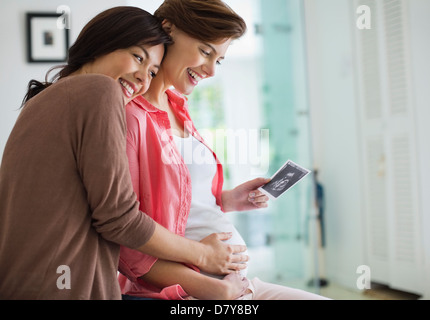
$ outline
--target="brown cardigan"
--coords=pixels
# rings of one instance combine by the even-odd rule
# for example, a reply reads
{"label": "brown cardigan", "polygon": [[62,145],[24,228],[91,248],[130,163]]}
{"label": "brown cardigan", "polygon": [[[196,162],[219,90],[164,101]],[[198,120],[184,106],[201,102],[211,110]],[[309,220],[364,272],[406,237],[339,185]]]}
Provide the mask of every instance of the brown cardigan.
{"label": "brown cardigan", "polygon": [[[109,77],[98,75],[79,75],[60,80],[30,100],[22,110],[6,144],[0,169],[0,299],[121,299],[117,276],[117,268],[119,256],[119,244],[135,249],[145,244],[154,233],[155,222],[140,211],[132,186],[126,153],[126,126],[123,96],[119,84]],[[70,289],[63,287],[67,282],[70,278]],[[71,272],[64,271],[60,266],[67,266]]]}

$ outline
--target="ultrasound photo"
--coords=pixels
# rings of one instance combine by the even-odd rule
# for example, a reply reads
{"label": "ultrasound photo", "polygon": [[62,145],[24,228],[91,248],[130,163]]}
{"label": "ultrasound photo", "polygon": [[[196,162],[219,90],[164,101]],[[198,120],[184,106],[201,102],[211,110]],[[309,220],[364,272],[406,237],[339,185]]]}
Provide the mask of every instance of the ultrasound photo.
{"label": "ultrasound photo", "polygon": [[259,188],[259,190],[273,199],[277,199],[284,193],[311,172],[305,168],[304,168],[290,160],[288,160],[275,174],[272,178],[270,182]]}

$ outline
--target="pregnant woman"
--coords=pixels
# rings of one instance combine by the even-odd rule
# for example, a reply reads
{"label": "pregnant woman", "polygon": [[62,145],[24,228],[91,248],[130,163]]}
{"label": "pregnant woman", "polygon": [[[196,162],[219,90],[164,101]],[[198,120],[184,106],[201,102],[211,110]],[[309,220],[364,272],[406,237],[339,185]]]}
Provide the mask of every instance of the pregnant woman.
{"label": "pregnant woman", "polygon": [[[206,144],[196,129],[188,112],[186,95],[190,94],[201,81],[215,75],[216,66],[221,63],[232,41],[241,37],[247,28],[243,19],[220,0],[166,0],[155,13],[173,40],[173,44],[168,46],[166,55],[159,72],[147,93],[134,99],[126,108],[128,129],[127,140],[127,150],[134,189],[141,202],[141,209],[171,231],[197,241],[214,232],[231,232],[232,238],[228,241],[232,244],[245,244],[241,236],[224,213],[230,211],[240,211],[266,207],[268,198],[256,189],[266,183],[268,179],[260,178],[245,183],[231,190],[223,190],[223,173],[222,166],[215,154]],[[320,296],[294,289],[264,282],[257,279],[246,279],[246,263],[242,267],[243,279],[247,285],[246,294],[237,297],[219,277],[197,272],[190,266],[156,258],[122,247],[120,261],[120,269],[123,274],[118,277],[125,298],[133,297],[164,299],[325,299]]]}

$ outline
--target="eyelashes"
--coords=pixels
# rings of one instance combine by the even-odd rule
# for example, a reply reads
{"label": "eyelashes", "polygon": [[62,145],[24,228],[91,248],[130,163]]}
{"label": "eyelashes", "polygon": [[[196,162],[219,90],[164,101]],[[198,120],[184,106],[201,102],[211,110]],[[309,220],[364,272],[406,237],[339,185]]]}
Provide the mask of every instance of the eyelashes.
{"label": "eyelashes", "polygon": [[143,57],[139,56],[141,55],[134,54],[132,55],[140,62],[138,63],[142,63],[144,61]]}
{"label": "eyelashes", "polygon": [[[133,54],[133,56],[137,59],[140,64],[142,64],[144,60],[145,59],[141,56],[137,54]],[[153,79],[157,76],[157,73],[153,71],[150,71],[149,74],[152,80]]]}
{"label": "eyelashes", "polygon": [[[210,57],[211,53],[204,50],[205,49],[200,49],[201,52],[204,56],[209,57]],[[216,61],[216,64],[220,66],[221,64],[221,62],[220,61]]]}

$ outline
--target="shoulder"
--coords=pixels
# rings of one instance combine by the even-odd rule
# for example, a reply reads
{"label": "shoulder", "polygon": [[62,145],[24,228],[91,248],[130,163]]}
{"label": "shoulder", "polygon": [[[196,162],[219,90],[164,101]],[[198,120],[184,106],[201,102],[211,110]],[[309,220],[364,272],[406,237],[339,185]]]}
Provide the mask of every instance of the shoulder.
{"label": "shoulder", "polygon": [[107,76],[98,74],[91,74],[89,75],[80,75],[68,77],[62,80],[60,80],[58,84],[66,87],[67,89],[69,100],[77,109],[97,109],[98,107],[104,109],[123,109],[124,105],[122,92],[119,84],[113,79]]}
{"label": "shoulder", "polygon": [[80,99],[88,99],[93,100],[101,99],[105,100],[114,99],[122,99],[122,93],[119,84],[113,79],[107,76],[99,74],[90,74],[88,75],[83,75],[71,76],[59,81],[58,85],[62,85],[66,87],[70,94],[74,97]]}
{"label": "shoulder", "polygon": [[125,108],[126,119],[128,136],[130,137],[134,137],[133,140],[137,140],[137,136],[146,134],[147,125],[149,121],[155,121],[151,117],[151,113],[145,108],[145,104],[141,103],[144,100],[135,98],[135,99],[128,103]]}
{"label": "shoulder", "polygon": [[59,81],[59,84],[62,80],[69,88],[77,88],[82,90],[86,88],[97,89],[114,89],[114,91],[120,91],[119,86],[115,80],[110,77],[100,74],[88,74],[86,75],[82,75],[70,76],[63,79]]}
{"label": "shoulder", "polygon": [[140,97],[138,97],[128,103],[125,107],[126,112],[127,120],[132,119],[140,120],[144,118],[146,118],[148,112],[147,111],[142,103],[141,99],[138,98]]}

